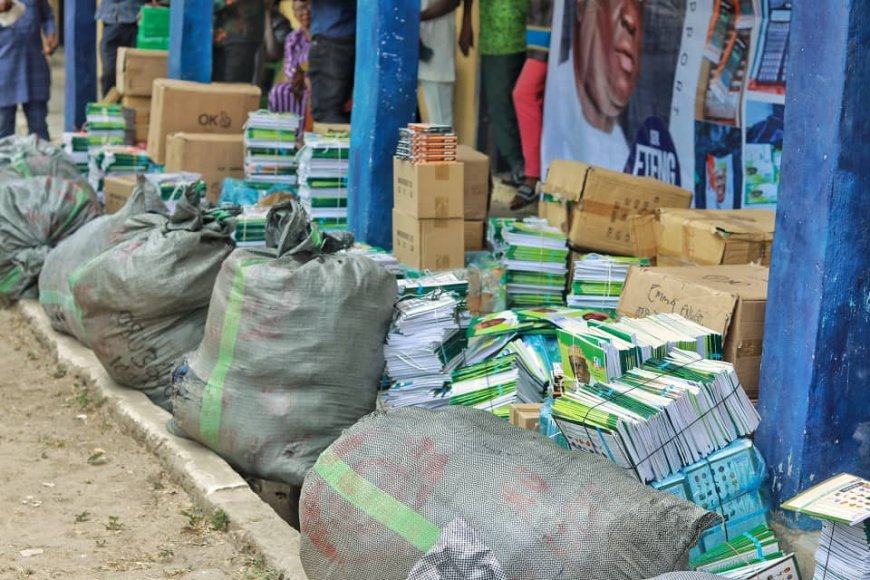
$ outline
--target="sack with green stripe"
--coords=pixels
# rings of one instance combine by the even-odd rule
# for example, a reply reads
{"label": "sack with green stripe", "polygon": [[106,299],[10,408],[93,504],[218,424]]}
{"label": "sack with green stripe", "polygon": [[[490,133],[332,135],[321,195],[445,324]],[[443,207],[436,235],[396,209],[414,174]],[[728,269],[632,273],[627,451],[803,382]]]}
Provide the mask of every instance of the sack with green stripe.
{"label": "sack with green stripe", "polygon": [[159,192],[149,181],[140,176],[131,196],[123,207],[115,214],[101,216],[89,222],[51,251],[48,255],[39,278],[39,299],[55,330],[75,337],[87,347],[86,337],[80,321],[80,314],[75,306],[70,286],[75,283],[76,273],[104,251],[122,242],[133,233],[123,227],[130,217],[146,213],[166,215],[167,211]]}
{"label": "sack with green stripe", "polygon": [[458,518],[465,522],[498,561],[507,578],[633,580],[688,569],[688,554],[702,532],[719,517],[689,502],[645,486],[633,474],[602,457],[561,448],[543,435],[515,427],[487,412],[465,407],[448,407],[438,411],[411,407],[368,415],[346,431],[319,459],[305,480],[300,501],[301,540],[300,555],[307,577],[322,580],[406,580],[414,566],[435,546],[447,526]]}
{"label": "sack with green stripe", "polygon": [[141,390],[160,406],[168,409],[172,367],[182,355],[197,347],[202,339],[211,292],[222,263],[235,247],[231,238],[232,224],[223,211],[200,209],[196,185],[190,185],[170,218],[153,212],[129,216],[118,234],[124,241],[105,250],[73,273],[70,286],[86,342],[115,381],[124,386]]}
{"label": "sack with green stripe", "polygon": [[383,346],[397,293],[396,278],[376,262],[364,257],[338,252],[352,243],[350,235],[320,234],[297,201],[278,203],[267,215],[267,248],[239,248],[225,262],[214,289],[203,343],[174,372],[172,429],[213,449],[244,474],[299,485],[319,454],[361,417],[373,411],[385,363]]}
{"label": "sack with green stripe", "polygon": [[93,191],[86,182],[66,180],[48,176],[12,179],[0,176],[0,303],[8,305],[21,298],[36,298],[38,293],[38,279],[45,260],[51,249],[101,213],[100,205]]}

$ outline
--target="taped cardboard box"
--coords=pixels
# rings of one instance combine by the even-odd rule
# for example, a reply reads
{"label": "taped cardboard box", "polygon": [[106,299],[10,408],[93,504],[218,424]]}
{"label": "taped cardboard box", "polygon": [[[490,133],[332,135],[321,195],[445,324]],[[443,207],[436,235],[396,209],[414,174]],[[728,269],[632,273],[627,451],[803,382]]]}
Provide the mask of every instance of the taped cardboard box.
{"label": "taped cardboard box", "polygon": [[103,181],[104,203],[104,209],[106,214],[113,214],[117,212],[124,206],[131,195],[137,182],[137,176],[106,176]]}
{"label": "taped cardboard box", "polygon": [[437,218],[441,219],[454,218],[464,219],[464,167],[462,163],[414,164],[409,161],[395,157],[394,162],[394,207],[406,215],[420,219]]}
{"label": "taped cardboard box", "polygon": [[488,156],[466,145],[458,145],[457,150],[457,160],[463,164],[464,182],[464,216],[466,220],[485,220],[488,214],[490,199],[490,185],[491,181],[490,166],[490,160]]}
{"label": "taped cardboard box", "polygon": [[166,137],[171,133],[242,134],[250,112],[258,110],[260,103],[260,88],[248,84],[214,83],[207,84],[173,80],[159,79],[154,84],[148,142],[148,153],[151,158],[161,164],[166,163]]}
{"label": "taped cardboard box", "polygon": [[393,253],[398,260],[407,266],[421,270],[425,269],[437,271],[464,267],[464,222],[461,218],[443,219],[418,219],[394,208],[393,213]]}
{"label": "taped cardboard box", "polygon": [[720,265],[758,263],[769,266],[775,225],[775,213],[764,210],[681,210],[668,208],[657,210],[655,214],[631,217],[629,221],[636,255],[657,256],[659,265],[670,263],[686,265]]}
{"label": "taped cardboard box", "polygon": [[537,431],[538,429],[542,404],[538,403],[518,403],[510,406],[509,422],[513,425],[528,430]]}
{"label": "taped cardboard box", "polygon": [[616,172],[574,161],[556,160],[550,166],[542,192],[571,203],[569,241],[574,247],[618,255],[634,255],[634,246],[631,239],[628,218],[634,215],[649,214],[661,207],[689,208],[692,198],[691,192],[653,179]]}
{"label": "taped cardboard box", "polygon": [[466,252],[482,251],[485,247],[485,222],[481,220],[465,220],[464,225],[464,244]]}
{"label": "taped cardboard box", "polygon": [[157,79],[165,79],[168,75],[168,51],[154,50],[145,50],[126,47],[122,47],[117,50],[116,85],[122,96],[145,96],[150,97],[153,93],[153,82]]}
{"label": "taped cardboard box", "polygon": [[640,317],[655,313],[676,313],[723,334],[725,338],[724,359],[734,364],[738,377],[751,398],[757,400],[762,348],[769,269],[755,265],[725,265],[721,266],[706,266],[630,268],[617,310],[621,316]]}
{"label": "taped cardboard box", "polygon": [[540,201],[538,203],[538,216],[547,220],[550,225],[560,229],[564,234],[569,235],[571,224],[571,202],[560,199],[549,194],[542,194]]}
{"label": "taped cardboard box", "polygon": [[201,174],[206,186],[206,199],[215,204],[220,198],[222,183],[225,178],[244,178],[245,174],[244,168],[245,156],[244,138],[242,134],[232,135],[217,135],[197,133],[174,133],[167,137],[166,172],[188,172]]}
{"label": "taped cardboard box", "polygon": [[133,111],[134,121],[134,139],[136,143],[142,143],[147,142],[150,122],[151,100],[151,96],[131,96],[125,95],[121,100],[122,106]]}
{"label": "taped cardboard box", "polygon": [[312,126],[312,131],[317,134],[324,135],[328,134],[343,135],[350,135],[351,124],[331,123],[320,123],[314,122]]}

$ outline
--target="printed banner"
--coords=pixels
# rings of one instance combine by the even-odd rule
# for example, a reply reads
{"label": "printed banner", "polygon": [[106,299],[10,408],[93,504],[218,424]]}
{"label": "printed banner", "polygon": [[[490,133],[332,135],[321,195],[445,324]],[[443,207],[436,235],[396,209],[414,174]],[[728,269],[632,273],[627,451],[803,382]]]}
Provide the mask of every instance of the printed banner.
{"label": "printed banner", "polygon": [[545,101],[542,159],[544,172],[554,159],[571,159],[639,175],[649,176],[694,191],[696,208],[775,208],[779,192],[788,40],[792,1],[784,0],[555,0],[553,27]]}

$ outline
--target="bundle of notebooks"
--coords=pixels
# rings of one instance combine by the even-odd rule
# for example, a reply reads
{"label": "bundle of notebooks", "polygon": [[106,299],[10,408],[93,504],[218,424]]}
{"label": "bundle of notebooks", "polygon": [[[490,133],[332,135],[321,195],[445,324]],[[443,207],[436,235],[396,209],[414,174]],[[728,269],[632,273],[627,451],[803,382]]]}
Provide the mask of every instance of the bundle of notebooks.
{"label": "bundle of notebooks", "polygon": [[206,188],[205,183],[201,181],[201,175],[197,173],[185,172],[178,173],[150,173],[145,175],[146,179],[156,187],[160,193],[162,199],[171,213],[184,194],[187,190],[189,185],[194,184],[201,199],[206,194]]}
{"label": "bundle of notebooks", "polygon": [[756,579],[775,580],[802,580],[794,554],[787,554],[783,552],[773,531],[766,524],[755,527],[743,534],[736,535],[732,540],[721,544],[692,559],[689,564],[695,571],[713,574],[726,578],[744,580]]}
{"label": "bundle of notebooks", "polygon": [[246,154],[245,161],[245,170],[246,180],[253,183],[270,184],[295,185],[297,181],[297,165],[296,160],[298,132],[300,124],[299,116],[291,113],[277,113],[260,110],[251,113],[245,126],[244,141]]}
{"label": "bundle of notebooks", "polygon": [[364,256],[380,264],[390,272],[398,277],[403,276],[403,269],[401,264],[394,255],[382,249],[363,243],[357,242],[351,248],[347,250],[347,253]]}
{"label": "bundle of notebooks", "polygon": [[452,385],[449,391],[449,404],[466,406],[491,412],[502,418],[507,418],[510,413],[510,406],[517,401],[517,391],[519,376],[516,355],[508,354],[484,362],[462,368],[454,372],[452,378]]}
{"label": "bundle of notebooks", "polygon": [[303,147],[298,156],[299,176],[299,198],[312,220],[325,230],[340,230],[347,229],[347,185],[350,147],[348,138],[330,136],[326,137],[312,133],[306,133]]}
{"label": "bundle of notebooks", "polygon": [[103,188],[103,179],[108,176],[127,176],[150,172],[158,167],[144,150],[129,146],[105,146],[100,148],[94,153],[90,154],[89,163],[89,183],[100,195]]}
{"label": "bundle of notebooks", "polygon": [[523,307],[549,305],[565,305],[564,293],[566,284],[568,249],[566,236],[558,229],[537,218],[527,218],[523,221],[517,221],[505,225],[501,234],[507,246],[504,256],[507,298],[508,307]]}
{"label": "bundle of notebooks", "polygon": [[784,503],[783,508],[822,520],[822,529],[815,558],[816,566],[814,580],[870,580],[870,481],[854,475],[844,473],[833,477],[815,486]]}
{"label": "bundle of notebooks", "polygon": [[86,130],[88,137],[94,137],[94,145],[98,142],[102,145],[121,145],[132,142],[130,131],[132,124],[129,113],[125,113],[124,109],[120,104],[89,103],[86,107]]}
{"label": "bundle of notebooks", "polygon": [[538,334],[532,334],[515,339],[508,344],[504,351],[515,356],[518,374],[517,381],[517,400],[522,403],[542,403],[550,393],[550,387],[555,383],[555,372],[560,366],[558,344],[554,337]]}
{"label": "bundle of notebooks", "polygon": [[574,261],[574,268],[571,292],[566,299],[569,306],[580,308],[593,308],[610,312],[615,312],[621,295],[628,270],[632,266],[644,266],[649,264],[649,260],[642,258],[627,257],[593,254],[587,254]]}
{"label": "bundle of notebooks", "polygon": [[504,233],[507,227],[518,221],[514,218],[491,217],[487,219],[486,228],[486,237],[487,245],[495,258],[502,258],[507,250],[508,246],[504,239]]}
{"label": "bundle of notebooks", "polygon": [[[633,470],[640,480],[647,482],[663,479],[704,458],[739,438],[754,433],[760,422],[760,417],[740,384],[730,363],[703,359],[697,353],[676,349],[664,358],[652,358],[617,379],[591,384],[579,382],[571,389],[567,389],[553,405],[553,415],[572,447],[605,456],[618,465]],[[581,360],[566,359],[563,351],[562,366],[586,367]]]}
{"label": "bundle of notebooks", "polygon": [[79,172],[83,175],[88,175],[89,171],[89,138],[85,132],[64,132],[62,138],[63,150],[71,160],[76,165]]}
{"label": "bundle of notebooks", "polygon": [[266,230],[267,214],[271,207],[259,205],[246,205],[241,207],[241,213],[236,218],[236,226],[233,234],[233,238],[238,246],[244,247],[257,246],[264,246],[266,241]]}
{"label": "bundle of notebooks", "polygon": [[399,140],[396,152],[396,156],[416,164],[441,163],[452,163],[457,161],[457,149],[458,139],[451,126],[426,123],[411,123],[405,128],[400,128]]}

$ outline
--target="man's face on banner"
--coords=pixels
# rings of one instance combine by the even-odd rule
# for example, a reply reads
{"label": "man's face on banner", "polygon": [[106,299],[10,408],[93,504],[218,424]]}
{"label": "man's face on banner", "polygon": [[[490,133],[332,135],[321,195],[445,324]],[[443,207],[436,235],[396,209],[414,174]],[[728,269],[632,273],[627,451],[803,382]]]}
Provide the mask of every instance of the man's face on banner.
{"label": "man's face on banner", "polygon": [[573,50],[576,87],[586,119],[595,127],[608,131],[612,129],[615,119],[626,107],[638,79],[643,38],[643,0],[575,0],[576,6],[573,40]]}

